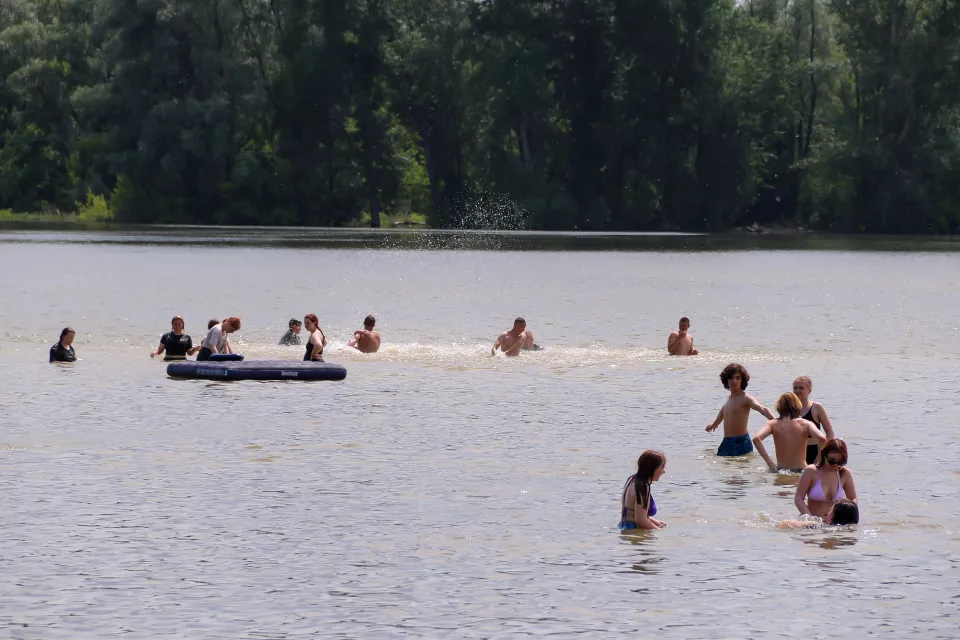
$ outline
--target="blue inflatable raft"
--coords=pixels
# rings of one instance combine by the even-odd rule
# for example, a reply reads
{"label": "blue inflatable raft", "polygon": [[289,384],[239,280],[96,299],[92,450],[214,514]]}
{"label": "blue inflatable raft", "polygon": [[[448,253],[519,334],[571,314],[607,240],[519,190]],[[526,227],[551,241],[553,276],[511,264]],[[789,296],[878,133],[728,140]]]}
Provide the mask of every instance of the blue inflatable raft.
{"label": "blue inflatable raft", "polygon": [[167,368],[168,377],[216,380],[330,380],[337,381],[345,379],[347,372],[342,365],[321,362],[299,361],[279,361],[263,360],[261,361],[235,361],[223,362],[205,361],[201,362],[191,361],[171,363]]}

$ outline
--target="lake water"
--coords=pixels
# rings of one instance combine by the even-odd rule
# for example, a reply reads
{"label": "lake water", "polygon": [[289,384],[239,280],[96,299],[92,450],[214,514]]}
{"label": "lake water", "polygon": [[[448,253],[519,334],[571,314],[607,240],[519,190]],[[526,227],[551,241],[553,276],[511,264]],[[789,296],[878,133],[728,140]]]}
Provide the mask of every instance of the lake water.
{"label": "lake water", "polygon": [[[857,240],[812,237],[610,236],[166,229],[81,232],[7,229],[0,231],[0,502],[0,636],[22,639],[148,637],[209,638],[615,636],[674,638],[820,637],[957,638],[960,612],[960,245],[956,240]],[[717,459],[718,435],[703,432],[726,398],[717,374],[730,361],[741,361],[753,375],[748,390],[770,407],[797,375],[807,375],[848,447],[861,505],[861,524],[850,531],[783,531],[774,523],[797,515],[792,498],[797,476],[769,474],[760,458]],[[301,358],[303,348],[275,346],[289,318],[315,312],[332,343],[325,355],[350,371],[344,383],[218,383],[169,379],[162,363],[148,358],[175,313],[185,315],[188,333],[199,343],[209,317],[243,316],[245,326],[233,343],[250,358]],[[665,530],[626,537],[617,530],[621,486],[647,447],[667,453],[667,474],[653,487]],[[488,357],[490,344],[521,313],[546,350],[513,359]],[[366,357],[343,347],[366,313],[375,313],[385,343],[381,353]],[[666,357],[665,340],[681,315],[689,315],[700,358]],[[49,366],[46,352],[66,324],[76,328],[76,365]]]}

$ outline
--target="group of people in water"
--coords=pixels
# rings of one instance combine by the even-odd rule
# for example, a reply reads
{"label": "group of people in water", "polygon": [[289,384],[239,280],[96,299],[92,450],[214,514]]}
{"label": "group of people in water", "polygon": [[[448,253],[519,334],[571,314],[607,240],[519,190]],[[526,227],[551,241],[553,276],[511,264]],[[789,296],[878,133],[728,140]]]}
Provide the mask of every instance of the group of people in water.
{"label": "group of people in water", "polygon": [[[228,336],[242,328],[242,319],[234,315],[221,321],[217,319],[209,319],[206,335],[199,345],[194,345],[191,336],[185,333],[185,322],[183,316],[177,315],[171,319],[171,330],[163,335],[157,348],[151,353],[151,357],[163,357],[164,361],[179,361],[196,354],[196,361],[209,361],[214,354],[231,354],[235,352]],[[328,341],[319,326],[319,318],[314,314],[307,314],[302,321],[295,319],[289,321],[288,330],[281,338],[279,344],[284,346],[305,344],[306,348],[303,360],[308,361],[323,362],[323,351]],[[379,333],[375,330],[376,318],[369,314],[364,320],[363,328],[354,332],[354,338],[346,345],[364,353],[373,353],[379,350],[381,339]],[[63,329],[59,341],[49,350],[49,362],[74,362],[77,358],[72,343],[75,336],[75,329],[68,327]],[[307,331],[306,344],[302,341],[300,334],[304,326]]]}
{"label": "group of people in water", "polygon": [[[723,424],[724,437],[717,451],[717,456],[742,456],[752,453],[754,444],[771,471],[801,473],[793,499],[800,514],[816,518],[808,520],[789,520],[779,523],[780,528],[805,528],[857,524],[859,520],[858,498],[852,472],[847,468],[848,452],[846,443],[837,437],[823,404],[811,401],[812,381],[807,375],[795,378],[792,392],[783,393],[776,402],[777,417],[745,391],[750,380],[749,374],[741,364],[731,363],[720,374],[721,383],[730,394],[714,421],[705,428],[710,433]],[[666,457],[662,452],[647,450],[638,459],[637,472],[628,479],[622,491],[620,529],[663,529],[666,523],[655,518],[657,507],[650,488],[666,471]],[[747,430],[750,410],[759,412],[768,420],[752,438]],[[762,442],[771,435],[774,441],[776,462],[771,459]]]}

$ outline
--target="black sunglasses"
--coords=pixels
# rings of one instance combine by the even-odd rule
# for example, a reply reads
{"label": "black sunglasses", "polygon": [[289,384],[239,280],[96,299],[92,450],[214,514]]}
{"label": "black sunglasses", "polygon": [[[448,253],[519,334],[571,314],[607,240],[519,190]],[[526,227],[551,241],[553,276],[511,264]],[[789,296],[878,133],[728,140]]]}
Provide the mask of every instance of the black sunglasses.
{"label": "black sunglasses", "polygon": [[832,466],[844,467],[846,466],[846,462],[840,459],[836,459],[826,458],[826,462]]}

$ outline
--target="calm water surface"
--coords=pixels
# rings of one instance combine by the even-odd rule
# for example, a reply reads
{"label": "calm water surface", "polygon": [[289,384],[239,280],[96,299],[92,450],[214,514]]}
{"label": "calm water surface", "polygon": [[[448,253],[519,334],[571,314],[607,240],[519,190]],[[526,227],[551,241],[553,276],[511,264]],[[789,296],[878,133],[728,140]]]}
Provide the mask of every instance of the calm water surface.
{"label": "calm water surface", "polygon": [[[836,637],[957,638],[960,622],[960,408],[960,245],[947,241],[850,244],[832,240],[737,240],[687,237],[459,235],[155,229],[120,232],[0,231],[0,636],[15,638],[183,637],[194,638],[613,636],[673,638]],[[796,476],[769,474],[758,456],[720,460],[713,455],[721,435],[703,432],[725,399],[717,374],[732,360],[742,361],[753,376],[748,389],[770,407],[796,376],[807,374],[847,444],[861,502],[862,524],[850,531],[782,531],[774,523],[797,515],[792,499]],[[326,357],[350,370],[345,383],[217,383],[168,379],[163,364],[147,357],[177,313],[197,343],[209,318],[242,315],[245,325],[235,342],[249,358],[301,358],[303,348],[275,346],[289,318],[315,312],[332,342]],[[667,473],[653,489],[668,530],[625,537],[616,530],[621,485],[646,447],[668,455]],[[520,313],[547,350],[511,360],[488,357],[490,343]],[[343,347],[366,313],[375,313],[385,341],[382,353],[366,357]],[[665,339],[681,315],[690,315],[701,358],[666,358]],[[78,364],[47,365],[46,351],[67,323],[77,329]]]}

